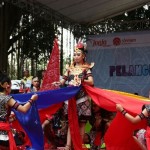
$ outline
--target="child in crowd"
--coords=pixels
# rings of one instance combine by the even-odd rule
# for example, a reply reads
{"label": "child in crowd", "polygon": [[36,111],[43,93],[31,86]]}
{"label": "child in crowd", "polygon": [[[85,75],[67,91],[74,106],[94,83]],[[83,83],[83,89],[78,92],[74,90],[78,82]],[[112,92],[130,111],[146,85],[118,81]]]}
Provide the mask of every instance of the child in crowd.
{"label": "child in crowd", "polygon": [[31,87],[30,92],[36,92],[40,90],[40,81],[38,77],[36,75],[34,78],[33,76],[32,83]]}

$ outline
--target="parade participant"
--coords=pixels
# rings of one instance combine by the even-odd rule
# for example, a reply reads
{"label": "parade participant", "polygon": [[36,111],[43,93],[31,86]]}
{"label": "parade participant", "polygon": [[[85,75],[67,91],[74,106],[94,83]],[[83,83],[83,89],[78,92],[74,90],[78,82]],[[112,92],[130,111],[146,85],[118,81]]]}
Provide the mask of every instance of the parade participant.
{"label": "parade participant", "polygon": [[28,111],[35,100],[37,100],[38,96],[36,95],[32,95],[31,99],[29,99],[27,103],[23,105],[20,105],[17,101],[13,99],[13,97],[9,95],[11,91],[11,82],[10,78],[6,75],[4,73],[0,72],[0,149],[3,149],[3,147],[9,147],[10,144],[10,150],[17,150],[14,140],[13,135],[11,131],[11,128],[9,122],[9,116],[12,108],[16,110],[24,113]]}
{"label": "parade participant", "polygon": [[[63,76],[62,80],[61,80],[58,82],[56,82],[52,83],[56,86],[64,85],[67,80],[68,82],[68,86],[78,86],[82,84],[83,83],[88,85],[93,86],[94,83],[91,71],[92,66],[93,68],[93,63],[92,65],[87,63],[85,60],[86,56],[86,51],[83,44],[82,43],[78,43],[76,48],[75,49],[73,59],[73,63],[68,67],[66,72]],[[85,131],[85,126],[88,119],[89,121],[89,119],[91,115],[91,104],[89,98],[86,94],[82,88],[76,97],[77,101],[76,100],[78,116],[79,120],[79,124],[81,139],[83,140],[84,133]],[[71,148],[71,136],[70,127],[68,127],[67,140],[65,150],[70,150]],[[68,101],[65,101],[64,108],[64,112],[67,116],[68,112]]]}
{"label": "parade participant", "polygon": [[34,78],[33,76],[32,83],[31,87],[30,92],[36,92],[40,90],[40,82],[39,78],[35,76]]}
{"label": "parade participant", "polygon": [[[124,115],[124,117],[132,123],[135,124],[140,122],[141,120],[146,119],[147,119],[147,129],[145,135],[147,141],[146,142],[148,148],[149,145],[149,141],[150,135],[149,131],[150,133],[150,105],[148,104],[143,105],[142,110],[142,112],[134,117],[135,116],[130,115],[123,107],[121,104],[116,104],[116,109]],[[145,145],[144,145],[137,141],[139,140],[135,139],[135,136],[132,137],[136,140],[143,150],[147,150],[146,149]]]}

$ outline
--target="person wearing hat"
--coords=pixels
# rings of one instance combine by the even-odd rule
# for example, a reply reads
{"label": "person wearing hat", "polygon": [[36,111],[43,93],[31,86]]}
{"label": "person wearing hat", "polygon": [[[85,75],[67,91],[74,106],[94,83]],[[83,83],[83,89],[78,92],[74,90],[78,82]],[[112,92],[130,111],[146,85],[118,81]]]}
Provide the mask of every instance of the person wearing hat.
{"label": "person wearing hat", "polygon": [[[91,69],[93,66],[93,64],[88,64],[85,59],[86,59],[86,51],[83,44],[82,43],[78,43],[75,49],[73,59],[73,63],[69,66],[68,67],[66,72],[63,76],[62,80],[53,83],[53,85],[57,86],[64,85],[67,80],[68,82],[68,86],[79,86],[83,83],[92,86],[94,85],[94,82],[92,74]],[[76,98],[76,102],[78,115],[79,123],[80,133],[82,140],[84,135],[86,122],[88,121],[91,115],[91,103],[88,96],[87,95],[82,88],[78,94],[77,94]],[[65,150],[70,150],[71,148],[71,142],[72,142],[71,138],[70,127],[68,127],[67,141],[66,145]],[[65,101],[64,104],[64,113],[67,117],[68,113],[68,101]]]}

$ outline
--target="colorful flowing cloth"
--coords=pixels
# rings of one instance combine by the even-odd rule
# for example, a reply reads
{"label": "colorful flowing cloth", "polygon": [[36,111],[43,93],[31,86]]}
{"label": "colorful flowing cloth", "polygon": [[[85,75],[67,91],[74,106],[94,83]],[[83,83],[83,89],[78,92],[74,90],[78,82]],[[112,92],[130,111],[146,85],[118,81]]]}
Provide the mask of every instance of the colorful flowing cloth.
{"label": "colorful flowing cloth", "polygon": [[[95,88],[87,86],[84,86],[85,89],[88,94],[97,105],[109,111],[111,111],[115,112],[116,110],[116,104],[118,103],[122,105],[129,113],[135,116],[135,115],[140,114],[143,104],[150,104],[150,100],[146,98],[138,96],[132,94],[128,94],[121,92],[99,89],[101,88]],[[133,124],[126,119],[122,114],[118,112],[116,116],[112,122],[106,133],[104,139],[105,137],[106,148],[109,150],[132,150],[130,149],[140,150],[139,146],[136,144],[132,136],[133,136],[133,134],[134,130],[144,128],[146,128],[146,120],[142,120],[141,122],[137,124]],[[149,146],[148,150],[150,149],[150,147]]]}
{"label": "colorful flowing cloth", "polygon": [[13,135],[11,130],[10,125],[9,123],[4,123],[6,122],[2,123],[4,122],[0,122],[0,130],[3,130],[8,132],[9,140],[10,138],[9,143],[11,146],[10,145],[10,150],[17,150],[17,149]]}
{"label": "colorful flowing cloth", "polygon": [[[61,103],[72,98],[73,97],[78,93],[81,87],[68,87],[59,89],[55,90],[52,90],[40,92],[36,92],[38,95],[38,100],[36,101],[36,105],[34,104],[26,114],[13,110],[15,113],[19,122],[23,128],[26,132],[31,142],[32,146],[32,147],[28,149],[33,150],[44,150],[44,141],[43,132],[39,116],[44,116],[46,115],[46,113],[50,114],[54,114],[58,108],[62,107]],[[25,94],[14,94],[12,95],[18,102],[23,104],[23,103],[27,102],[34,93],[29,93]],[[43,114],[41,115],[40,114],[41,112]],[[56,104],[58,105],[53,105]],[[39,113],[38,112],[39,109]]]}
{"label": "colorful flowing cloth", "polygon": [[[27,132],[32,144],[32,149],[44,150],[43,149],[42,145],[44,145],[43,140],[38,141],[39,137],[42,138],[42,129],[39,120],[40,113],[46,113],[46,111],[53,114],[58,108],[62,106],[62,102],[66,100],[72,100],[71,107],[75,110],[76,104],[75,106],[75,101],[74,97],[79,91],[81,87],[79,87],[67,87],[59,89],[40,92],[36,92],[39,96],[38,100],[36,101],[36,105],[33,105],[31,109],[27,114],[20,116],[20,114],[16,113],[17,117],[25,130]],[[128,112],[135,116],[140,113],[143,104],[150,104],[149,99],[131,94],[127,94],[125,93],[102,89],[85,85],[82,85],[87,93],[97,105],[109,111],[116,112],[116,104],[118,103],[122,105]],[[139,124],[134,125],[124,118],[122,114],[118,112],[116,116],[112,122],[105,135],[105,140],[106,146],[108,150],[129,150],[133,149],[140,150],[138,146],[135,142],[132,137],[134,130],[144,128],[146,128],[146,120],[142,120]],[[72,122],[70,127],[71,131],[71,135],[73,136],[73,142],[76,146],[78,150],[82,150],[79,132],[75,134],[78,129],[78,124],[74,121],[77,121],[77,117],[71,117],[76,111],[68,110],[70,114],[70,122]],[[18,100],[22,103],[27,102],[30,98],[33,93],[29,93],[25,94],[14,94],[13,97]],[[31,128],[35,128],[32,133]],[[28,121],[30,119],[30,124]],[[25,119],[27,122],[25,123]],[[148,150],[150,149],[148,146]]]}
{"label": "colorful flowing cloth", "polygon": [[43,146],[44,142],[43,133],[40,120],[38,113],[38,110],[35,103],[34,102],[31,108],[30,106],[30,108],[26,113],[25,115],[24,113],[13,110],[15,113],[19,122],[30,139],[30,141],[32,146],[33,147],[28,149],[35,150],[43,150],[44,148]]}
{"label": "colorful flowing cloth", "polygon": [[78,118],[77,113],[76,104],[76,100],[75,98],[71,98],[73,99],[69,100],[68,107],[68,117],[70,130],[73,144],[74,145],[74,149],[78,150],[82,150],[82,142],[79,130]]}

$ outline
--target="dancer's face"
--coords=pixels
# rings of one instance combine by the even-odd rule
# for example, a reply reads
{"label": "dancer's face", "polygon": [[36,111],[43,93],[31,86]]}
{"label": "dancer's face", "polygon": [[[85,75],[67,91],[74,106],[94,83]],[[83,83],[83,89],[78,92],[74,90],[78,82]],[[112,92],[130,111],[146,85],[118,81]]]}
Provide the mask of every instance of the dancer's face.
{"label": "dancer's face", "polygon": [[80,51],[75,51],[74,53],[74,57],[73,57],[75,62],[78,63],[82,62],[84,59],[84,54]]}
{"label": "dancer's face", "polygon": [[8,94],[12,93],[11,92],[11,84],[9,84],[6,88],[7,95]]}

